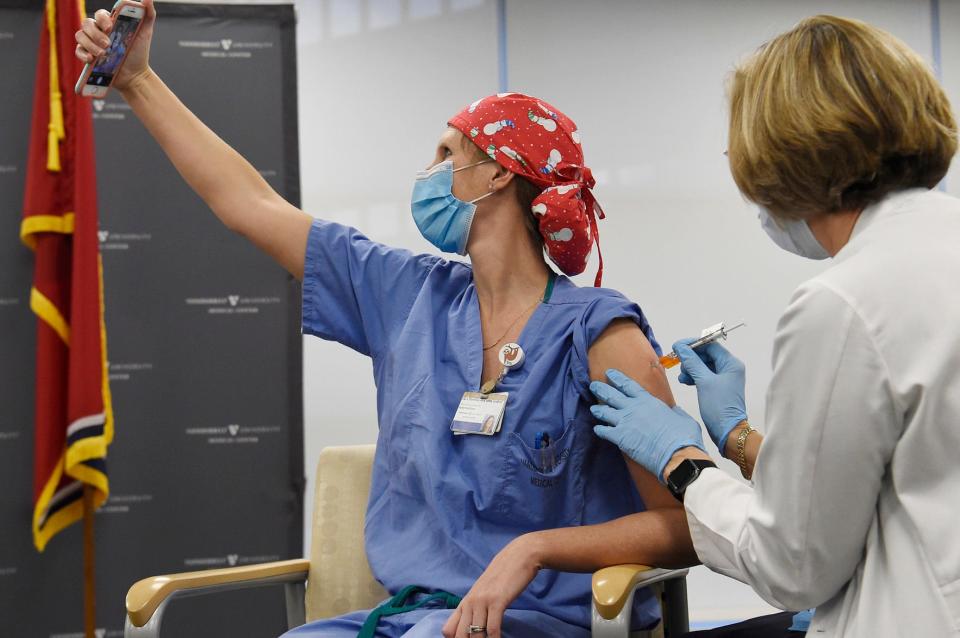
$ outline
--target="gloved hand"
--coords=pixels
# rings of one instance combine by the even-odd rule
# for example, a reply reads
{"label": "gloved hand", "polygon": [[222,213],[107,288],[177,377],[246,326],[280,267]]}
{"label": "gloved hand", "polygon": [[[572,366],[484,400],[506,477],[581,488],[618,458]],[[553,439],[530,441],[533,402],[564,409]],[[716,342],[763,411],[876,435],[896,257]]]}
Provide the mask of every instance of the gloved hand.
{"label": "gloved hand", "polygon": [[681,383],[696,386],[701,417],[712,439],[723,455],[729,434],[738,424],[747,419],[745,403],[745,365],[717,342],[712,342],[694,351],[688,345],[693,339],[679,341],[672,346],[681,361],[681,373],[678,379]]}
{"label": "gloved hand", "polygon": [[671,408],[648,392],[636,382],[617,370],[611,369],[605,373],[612,386],[598,381],[591,382],[590,388],[594,395],[607,405],[595,405],[591,407],[591,414],[603,423],[594,427],[596,435],[613,443],[632,459],[648,470],[662,482],[664,469],[675,452],[684,447],[693,446],[704,450],[700,424],[678,407]]}

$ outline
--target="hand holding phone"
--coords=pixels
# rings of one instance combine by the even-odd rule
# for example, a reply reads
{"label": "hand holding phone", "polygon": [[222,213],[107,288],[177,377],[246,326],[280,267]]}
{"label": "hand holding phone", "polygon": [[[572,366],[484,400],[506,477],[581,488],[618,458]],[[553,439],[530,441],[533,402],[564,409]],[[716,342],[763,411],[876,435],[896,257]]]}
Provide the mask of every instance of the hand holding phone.
{"label": "hand holding phone", "polygon": [[77,94],[93,97],[104,97],[111,86],[123,90],[132,79],[148,70],[149,47],[156,15],[152,0],[146,0],[142,3],[131,0],[120,0],[115,4],[112,12],[98,10],[93,18],[84,19],[75,37],[77,41],[76,56],[86,64],[75,88]]}

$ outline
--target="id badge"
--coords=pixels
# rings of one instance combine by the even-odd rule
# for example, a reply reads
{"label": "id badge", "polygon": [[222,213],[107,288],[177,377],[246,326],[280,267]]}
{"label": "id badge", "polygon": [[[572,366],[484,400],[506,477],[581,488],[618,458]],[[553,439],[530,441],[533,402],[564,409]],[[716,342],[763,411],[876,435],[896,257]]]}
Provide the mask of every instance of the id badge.
{"label": "id badge", "polygon": [[450,427],[451,431],[456,435],[465,434],[479,434],[489,436],[494,435],[500,431],[509,393],[499,393],[483,394],[479,392],[465,392],[459,405]]}

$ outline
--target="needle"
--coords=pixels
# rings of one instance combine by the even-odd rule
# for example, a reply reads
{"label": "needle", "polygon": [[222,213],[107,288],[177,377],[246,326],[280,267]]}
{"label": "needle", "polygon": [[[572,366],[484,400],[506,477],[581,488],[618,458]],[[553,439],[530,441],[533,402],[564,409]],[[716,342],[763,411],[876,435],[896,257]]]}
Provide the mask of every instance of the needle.
{"label": "needle", "polygon": [[[737,329],[746,325],[742,322],[728,329],[721,323],[718,327],[709,330],[700,338],[688,345],[692,350],[702,346],[720,339],[726,339],[728,334]],[[665,368],[670,368],[674,367],[680,363],[680,359],[676,353],[672,351],[670,353],[661,357],[658,363]]]}

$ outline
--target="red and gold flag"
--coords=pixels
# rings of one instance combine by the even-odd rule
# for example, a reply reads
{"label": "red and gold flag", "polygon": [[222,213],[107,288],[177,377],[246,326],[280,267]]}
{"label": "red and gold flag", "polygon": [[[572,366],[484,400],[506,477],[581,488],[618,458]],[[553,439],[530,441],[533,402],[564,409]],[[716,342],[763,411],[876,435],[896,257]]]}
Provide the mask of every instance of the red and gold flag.
{"label": "red and gold flag", "polygon": [[33,534],[36,546],[41,552],[54,534],[83,516],[83,487],[90,484],[95,490],[94,502],[97,507],[106,500],[109,489],[106,465],[107,448],[113,437],[113,420],[107,375],[102,278],[97,232],[98,227],[93,127],[90,101],[75,95],[72,86],[84,66],[74,55],[75,35],[85,11],[79,0],[47,0],[37,63],[21,240],[35,252],[35,269],[29,305],[38,318],[37,329],[34,494]]}

